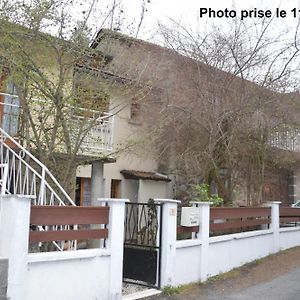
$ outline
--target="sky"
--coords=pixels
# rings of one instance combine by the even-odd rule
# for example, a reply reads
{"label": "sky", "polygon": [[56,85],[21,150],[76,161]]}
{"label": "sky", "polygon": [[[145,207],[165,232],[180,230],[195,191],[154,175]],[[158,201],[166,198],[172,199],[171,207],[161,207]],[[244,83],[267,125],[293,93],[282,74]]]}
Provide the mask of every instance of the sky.
{"label": "sky", "polygon": [[[291,9],[295,8],[300,9],[300,0],[234,0],[236,1],[228,0],[150,0],[147,13],[143,25],[143,34],[147,35],[155,31],[158,22],[166,24],[168,23],[169,18],[178,20],[186,27],[196,30],[209,26],[213,23],[217,24],[221,24],[228,20],[225,18],[209,18],[207,17],[199,18],[199,12],[200,8],[211,8],[215,10],[221,10],[226,8],[230,9],[234,9],[238,12],[255,8],[265,10],[269,9],[273,12],[277,7],[287,11],[287,18],[275,20],[278,27],[279,26],[291,26],[297,23],[298,17],[294,19]],[[124,5],[126,8],[126,13],[136,18],[140,13],[140,5],[141,0],[124,0]]]}

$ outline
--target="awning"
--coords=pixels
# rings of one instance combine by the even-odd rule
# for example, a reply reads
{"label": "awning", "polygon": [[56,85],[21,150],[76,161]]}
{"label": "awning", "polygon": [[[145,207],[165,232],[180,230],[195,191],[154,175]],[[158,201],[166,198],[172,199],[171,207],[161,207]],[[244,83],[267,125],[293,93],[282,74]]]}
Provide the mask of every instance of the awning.
{"label": "awning", "polygon": [[127,179],[139,179],[146,180],[163,181],[170,182],[171,180],[168,176],[158,173],[154,172],[150,172],[133,170],[123,170],[119,172],[122,174],[123,174],[124,178]]}

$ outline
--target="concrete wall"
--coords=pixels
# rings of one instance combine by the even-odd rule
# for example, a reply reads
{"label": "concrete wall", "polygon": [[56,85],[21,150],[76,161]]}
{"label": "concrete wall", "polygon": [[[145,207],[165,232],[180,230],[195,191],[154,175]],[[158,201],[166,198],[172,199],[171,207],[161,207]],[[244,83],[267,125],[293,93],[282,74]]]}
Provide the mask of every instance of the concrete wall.
{"label": "concrete wall", "polygon": [[280,229],[279,240],[280,249],[283,250],[290,248],[295,247],[300,245],[300,228],[298,227],[289,227],[287,228],[282,228]]}
{"label": "concrete wall", "polygon": [[160,199],[168,198],[169,194],[169,187],[170,183],[168,182],[161,181],[145,180],[140,180],[139,188],[138,201],[141,202],[148,202],[149,198],[162,198]]}
{"label": "concrete wall", "polygon": [[175,268],[174,285],[188,284],[192,282],[196,282],[200,281],[201,259],[201,242],[192,240],[188,241],[178,241],[176,244],[176,255]]}
{"label": "concrete wall", "polygon": [[251,232],[241,233],[217,237],[213,237],[209,239],[208,268],[207,275],[208,277],[217,275],[231,270],[244,264],[269,255],[273,252],[273,232],[269,230],[262,230],[255,232]]}
{"label": "concrete wall", "polygon": [[[273,234],[273,230],[261,230],[259,231],[247,232],[214,237],[209,238],[209,249],[208,254],[205,259],[207,260],[207,277],[214,276],[229,271],[242,265],[267,256],[274,253]],[[201,273],[202,263],[201,258],[202,244],[201,240],[185,240],[176,242],[176,258],[175,265],[174,286],[201,281]],[[298,246],[300,245],[300,228],[281,228],[279,237],[280,241],[278,251]]]}
{"label": "concrete wall", "polygon": [[79,250],[75,252],[55,253],[44,253],[30,254],[28,258],[28,269],[26,291],[27,299],[41,299],[45,300],[62,299],[82,300],[99,299],[109,299],[110,275],[110,256],[108,252],[104,250],[97,250],[91,249],[89,250]]}
{"label": "concrete wall", "polygon": [[210,277],[229,271],[242,265],[292,247],[300,246],[300,227],[279,228],[279,206],[280,202],[273,202],[271,206],[271,220],[270,229],[265,229],[219,236],[213,237],[209,237],[209,203],[198,203],[198,207],[200,216],[199,233],[193,239],[187,240],[176,241],[176,212],[177,204],[172,200],[163,200],[169,202],[167,207],[163,207],[163,231],[169,233],[163,237],[162,252],[167,255],[163,256],[164,260],[161,265],[168,267],[162,270],[163,286],[175,286],[197,282],[205,281]]}
{"label": "concrete wall", "polygon": [[[149,198],[172,198],[172,182],[161,181],[130,179],[125,179],[120,172],[121,170],[125,169],[131,169],[132,165],[131,166],[130,161],[126,161],[128,164],[126,168],[125,164],[122,168],[122,160],[115,163],[109,164],[104,165],[104,197],[110,197],[111,185],[111,179],[116,179],[121,180],[121,198],[125,198],[131,201],[147,202]],[[91,168],[90,164],[85,166],[80,166],[77,170],[77,176],[82,177],[91,177]],[[135,169],[144,170],[145,165],[141,162],[141,158],[136,157],[134,160],[140,166]]]}
{"label": "concrete wall", "polygon": [[[158,169],[158,165],[157,156],[153,148],[151,148],[148,144],[146,148],[143,144],[149,131],[143,122],[139,123],[133,122],[130,115],[131,107],[131,98],[134,96],[130,94],[125,94],[117,90],[112,90],[111,95],[110,112],[114,114],[113,137],[113,150],[118,153],[115,157],[117,162],[104,164],[103,176],[105,180],[104,197],[110,197],[111,185],[111,180],[113,179],[122,180],[121,197],[124,198],[134,199],[137,197],[133,193],[133,184],[124,178],[120,171],[124,170],[132,170],[156,172]],[[91,166],[89,165],[77,167],[76,177],[91,177]],[[171,188],[162,193],[158,193],[154,190],[152,190],[152,195],[142,195],[143,200],[150,197],[165,197],[172,198]],[[152,184],[156,189],[157,187],[161,190],[160,185]],[[131,144],[132,146],[127,146]]]}
{"label": "concrete wall", "polygon": [[8,280],[8,259],[2,258],[0,258],[0,300],[6,300]]}
{"label": "concrete wall", "polygon": [[137,180],[123,179],[121,182],[121,193],[122,197],[128,199],[132,202],[138,202],[139,188],[139,182],[141,181]]}

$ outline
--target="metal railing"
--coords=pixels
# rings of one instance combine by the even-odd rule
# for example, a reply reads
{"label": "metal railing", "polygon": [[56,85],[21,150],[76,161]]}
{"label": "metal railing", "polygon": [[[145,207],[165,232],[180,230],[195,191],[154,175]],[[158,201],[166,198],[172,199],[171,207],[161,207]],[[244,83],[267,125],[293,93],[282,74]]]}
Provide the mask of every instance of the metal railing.
{"label": "metal railing", "polygon": [[[1,168],[1,190],[5,189],[5,193],[12,194],[33,195],[35,205],[71,205],[75,206],[74,202],[58,182],[46,166],[42,163],[1,128],[0,129],[0,166],[4,165],[8,165],[7,177],[4,173],[6,168]],[[2,183],[6,180],[5,184]]]}
{"label": "metal railing", "polygon": [[1,177],[0,182],[1,192],[1,196],[6,194],[7,188],[7,181],[9,168],[8,164],[0,164],[0,175]]}
{"label": "metal railing", "polygon": [[290,130],[274,132],[273,132],[270,137],[269,142],[272,147],[275,147],[284,150],[286,150],[294,152],[300,152],[300,134],[299,130],[293,129]]}
{"label": "metal railing", "polygon": [[[64,206],[68,205],[75,206],[74,202],[58,182],[56,179],[44,164],[43,164],[0,127],[0,179],[1,195],[8,194],[15,194],[28,195],[32,196],[34,205],[57,205]],[[68,248],[64,247],[64,242],[52,242],[53,248],[58,251],[69,250],[75,250],[77,245],[76,241],[70,241],[68,244]],[[56,230],[65,230],[69,229],[69,226],[62,225],[56,227]],[[44,231],[47,229],[39,225],[36,230]],[[40,244],[38,248],[48,249],[44,245]]]}

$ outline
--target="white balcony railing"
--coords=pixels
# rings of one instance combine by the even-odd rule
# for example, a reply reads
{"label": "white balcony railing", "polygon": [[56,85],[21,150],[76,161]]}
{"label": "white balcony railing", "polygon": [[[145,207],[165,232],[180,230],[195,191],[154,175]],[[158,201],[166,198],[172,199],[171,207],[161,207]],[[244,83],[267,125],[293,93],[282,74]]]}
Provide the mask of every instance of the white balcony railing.
{"label": "white balcony railing", "polygon": [[[89,118],[78,115],[72,115],[72,119],[71,121],[74,125],[74,129],[76,132],[76,124],[85,119],[87,126],[90,126],[88,133],[81,143],[79,154],[85,155],[98,156],[103,153],[107,154],[111,152],[113,148],[113,128],[114,118],[112,114],[104,112],[100,114],[100,117],[94,117],[99,115],[99,111],[82,108],[75,108],[70,106],[72,111],[72,108],[78,112],[88,112]],[[3,98],[3,102],[0,102],[2,114],[0,117],[1,121],[1,127],[6,132],[12,136],[16,136],[18,131],[19,123],[19,117],[21,112],[21,108],[19,104],[19,99],[17,95],[14,95],[0,92],[0,94]],[[46,100],[33,99],[34,102],[41,103],[46,103]]]}
{"label": "white balcony railing", "polygon": [[300,152],[300,131],[296,129],[292,129],[290,130],[274,132],[273,132],[270,137],[269,142],[272,147],[278,148],[284,150],[295,152]]}

